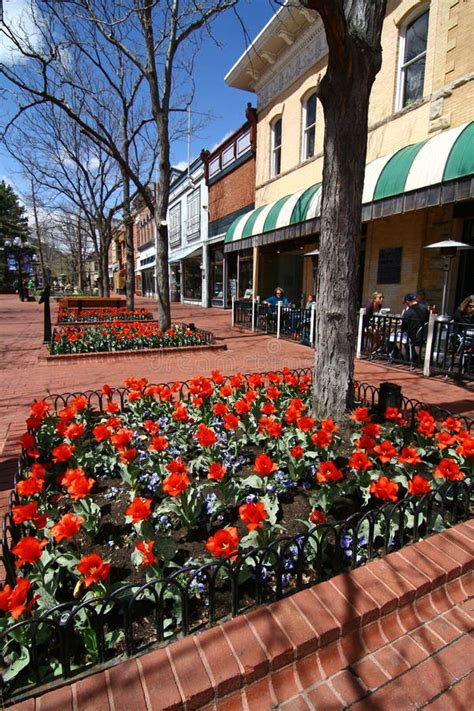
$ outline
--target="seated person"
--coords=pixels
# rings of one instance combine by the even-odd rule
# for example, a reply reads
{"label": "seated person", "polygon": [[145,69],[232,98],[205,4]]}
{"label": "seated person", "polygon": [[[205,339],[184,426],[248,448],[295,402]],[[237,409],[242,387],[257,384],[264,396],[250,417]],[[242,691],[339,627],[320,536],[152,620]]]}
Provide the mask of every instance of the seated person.
{"label": "seated person", "polygon": [[382,292],[376,291],[372,295],[370,301],[366,304],[365,309],[365,315],[368,319],[374,315],[380,312],[383,305],[384,296]]}
{"label": "seated person", "polygon": [[379,325],[373,317],[381,313],[380,312],[383,304],[384,297],[383,293],[379,291],[375,291],[371,296],[370,302],[366,303],[363,324],[369,347],[372,354],[374,354],[379,351],[383,341],[383,335],[379,326]]}
{"label": "seated person", "polygon": [[474,345],[474,294],[465,298],[456,310],[453,316],[454,325],[451,337],[451,344],[456,353],[460,358],[461,372],[465,373],[472,372]]}
{"label": "seated person", "polygon": [[289,305],[289,300],[284,294],[284,290],[280,287],[276,287],[274,294],[264,299],[263,303],[269,305],[276,306],[280,301],[284,305]]}
{"label": "seated person", "polygon": [[[423,326],[429,322],[429,311],[427,307],[422,304],[418,303],[417,295],[413,293],[407,293],[404,300],[407,305],[407,309],[403,312],[401,324],[401,329],[402,335],[406,334],[409,345],[414,346],[422,345],[423,341]],[[411,360],[416,361],[418,356],[414,348],[411,352]]]}
{"label": "seated person", "polygon": [[305,309],[309,309],[315,304],[316,298],[314,294],[309,294],[305,305]]}
{"label": "seated person", "polygon": [[474,295],[470,295],[464,299],[456,310],[453,316],[454,323],[472,325],[474,328]]}

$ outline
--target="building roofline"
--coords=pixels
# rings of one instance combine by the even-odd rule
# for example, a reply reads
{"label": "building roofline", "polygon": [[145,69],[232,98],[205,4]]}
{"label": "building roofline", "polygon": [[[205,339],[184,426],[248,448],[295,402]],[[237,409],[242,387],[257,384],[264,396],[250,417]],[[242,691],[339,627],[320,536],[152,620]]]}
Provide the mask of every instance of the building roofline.
{"label": "building roofline", "polygon": [[285,0],[285,4],[274,14],[239,58],[227,73],[224,78],[225,83],[231,86],[236,86],[235,82],[245,69],[252,65],[252,56],[258,55],[265,47],[266,43],[271,36],[273,36],[276,25],[281,23],[290,10],[287,6],[288,0]]}

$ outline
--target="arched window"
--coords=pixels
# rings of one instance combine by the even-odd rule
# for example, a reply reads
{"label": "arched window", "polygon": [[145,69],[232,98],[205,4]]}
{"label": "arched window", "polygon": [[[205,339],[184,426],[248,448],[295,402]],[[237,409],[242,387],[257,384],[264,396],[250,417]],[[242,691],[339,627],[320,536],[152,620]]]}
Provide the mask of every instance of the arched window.
{"label": "arched window", "polygon": [[303,131],[302,154],[302,160],[306,160],[315,156],[316,114],[316,93],[314,92],[307,97],[303,104]]}
{"label": "arched window", "polygon": [[413,103],[423,97],[429,15],[429,9],[420,14],[402,27],[400,38],[400,64],[398,86],[398,95],[397,108],[401,109]]}
{"label": "arched window", "polygon": [[271,175],[274,176],[281,174],[281,159],[282,137],[282,118],[280,117],[274,120],[271,126]]}

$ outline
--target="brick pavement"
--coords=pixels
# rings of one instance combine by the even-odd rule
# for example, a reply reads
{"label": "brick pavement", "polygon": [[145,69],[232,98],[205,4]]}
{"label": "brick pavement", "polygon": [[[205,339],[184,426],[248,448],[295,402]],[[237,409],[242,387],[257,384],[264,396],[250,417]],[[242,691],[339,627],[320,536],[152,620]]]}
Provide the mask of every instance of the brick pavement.
{"label": "brick pavement", "polygon": [[[344,708],[379,709],[398,702],[402,708],[467,708],[471,679],[462,659],[469,659],[472,605],[466,601],[472,593],[472,524],[464,524],[456,542],[439,538],[419,544],[396,559],[398,568],[389,579],[401,581],[390,596],[385,560],[372,563],[351,574],[349,589],[356,584],[359,598],[341,588],[339,605],[335,606],[334,589],[317,586],[294,597],[232,621],[220,627],[145,656],[14,707],[26,711],[53,709],[129,709],[200,708],[212,701],[210,708],[225,709],[292,708],[340,709]],[[230,312],[173,304],[173,318],[213,331],[228,350],[215,353],[136,355],[132,358],[88,359],[87,363],[49,363],[42,360],[42,307],[35,303],[23,303],[15,296],[0,295],[0,464],[0,508],[5,508],[18,452],[18,442],[31,401],[48,393],[96,389],[104,384],[121,385],[127,376],[146,377],[152,382],[181,380],[219,368],[224,374],[312,366],[312,351],[305,346],[238,329],[230,329]],[[356,378],[376,385],[386,380],[399,383],[405,396],[446,407],[454,412],[474,414],[473,394],[466,388],[361,360],[356,365]],[[217,650],[230,648],[228,669]],[[155,309],[152,301],[139,299],[137,305]],[[383,604],[370,594],[374,587],[382,594]],[[413,598],[423,594],[428,601],[421,606]],[[165,704],[164,687],[175,701]],[[403,569],[409,565],[413,576],[403,577]],[[266,642],[259,635],[272,631]],[[331,611],[324,605],[330,594]],[[201,674],[183,672],[200,668]],[[446,556],[446,545],[454,557]]]}

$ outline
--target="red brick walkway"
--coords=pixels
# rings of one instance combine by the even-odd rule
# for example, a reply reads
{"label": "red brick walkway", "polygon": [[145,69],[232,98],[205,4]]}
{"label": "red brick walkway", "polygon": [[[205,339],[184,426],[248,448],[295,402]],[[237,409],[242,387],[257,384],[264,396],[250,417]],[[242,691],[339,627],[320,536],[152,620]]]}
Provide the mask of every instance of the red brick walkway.
{"label": "red brick walkway", "polygon": [[[328,710],[345,708],[388,709],[398,703],[401,710],[439,704],[439,709],[469,708],[469,674],[474,656],[471,649],[472,607],[467,600],[472,593],[473,524],[467,524],[449,532],[339,578],[348,589],[337,588],[337,579],[175,644],[24,703],[12,708],[28,711],[70,710],[118,711],[127,709],[205,708],[230,709],[312,708]],[[182,380],[217,369],[226,374],[312,366],[312,350],[298,344],[230,328],[230,312],[179,305],[173,307],[173,318],[213,331],[228,350],[216,353],[135,356],[131,358],[89,359],[86,364],[42,362],[42,307],[35,303],[21,303],[16,296],[0,296],[0,464],[0,509],[5,509],[18,453],[17,443],[32,399],[52,393],[100,388],[105,382],[117,386],[128,376],[146,377],[152,382]],[[401,384],[404,395],[456,411],[474,414],[473,394],[466,388],[363,361],[356,363],[356,378],[376,384],[386,380]],[[138,305],[155,309],[152,301],[140,300]]]}

